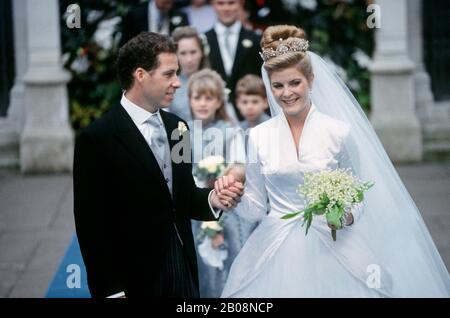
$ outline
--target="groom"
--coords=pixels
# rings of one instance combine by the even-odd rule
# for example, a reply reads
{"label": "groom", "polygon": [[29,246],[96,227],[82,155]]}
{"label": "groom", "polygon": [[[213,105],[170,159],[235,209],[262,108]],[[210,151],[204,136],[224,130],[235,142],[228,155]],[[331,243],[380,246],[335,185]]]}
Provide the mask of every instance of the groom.
{"label": "groom", "polygon": [[120,49],[117,61],[118,76],[124,92],[119,105],[80,133],[76,143],[74,162],[74,211],[76,231],[87,273],[89,289],[93,297],[198,297],[198,280],[197,265],[190,219],[214,220],[220,215],[215,209],[225,210],[236,205],[242,192],[242,184],[236,182],[227,193],[217,195],[214,190],[197,188],[192,177],[192,163],[172,161],[173,157],[182,154],[171,154],[171,150],[180,139],[189,138],[185,123],[179,117],[159,109],[169,106],[180,83],[177,77],[178,65],[175,44],[166,36],[149,32],[143,32],[129,41]]}

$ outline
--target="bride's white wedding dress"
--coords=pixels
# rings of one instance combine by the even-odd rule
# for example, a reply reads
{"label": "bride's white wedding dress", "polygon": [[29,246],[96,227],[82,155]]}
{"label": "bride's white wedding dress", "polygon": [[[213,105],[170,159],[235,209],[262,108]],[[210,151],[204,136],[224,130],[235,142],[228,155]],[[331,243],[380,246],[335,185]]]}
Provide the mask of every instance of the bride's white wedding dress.
{"label": "bride's white wedding dress", "polygon": [[[370,265],[375,263],[375,259],[365,247],[363,243],[353,238],[351,227],[338,231],[337,242],[333,242],[324,216],[316,217],[306,237],[301,218],[282,220],[282,215],[303,209],[305,202],[296,191],[303,180],[304,173],[317,171],[325,169],[350,168],[344,146],[348,128],[345,124],[318,112],[313,104],[307,116],[297,152],[291,132],[285,117],[281,114],[251,130],[249,151],[256,151],[258,162],[249,164],[247,171],[245,194],[236,209],[240,216],[253,220],[263,219],[261,223],[247,241],[231,268],[230,275],[222,295],[224,297],[377,297],[389,294],[384,288],[376,289],[369,288],[366,282],[373,283],[370,279]],[[349,255],[339,253],[341,248],[351,249],[355,259],[349,259]],[[354,212],[356,225],[362,209]]]}
{"label": "bride's white wedding dress", "polygon": [[[307,116],[297,150],[287,120],[272,94],[267,73],[261,68],[272,115],[272,119],[250,130],[245,188],[242,200],[235,209],[240,216],[262,221],[249,238],[232,265],[222,297],[450,297],[450,277],[418,210],[399,177],[363,111],[346,86],[318,55],[308,51],[311,57],[315,78],[313,84],[312,100],[313,104]],[[353,212],[355,221],[353,225],[337,231],[337,242],[332,241],[330,230],[323,216],[315,216],[307,237],[300,217],[282,221],[281,216],[303,209],[305,202],[296,191],[303,180],[304,173],[337,168],[350,168],[362,181],[373,181],[376,185],[366,193],[363,206]]]}

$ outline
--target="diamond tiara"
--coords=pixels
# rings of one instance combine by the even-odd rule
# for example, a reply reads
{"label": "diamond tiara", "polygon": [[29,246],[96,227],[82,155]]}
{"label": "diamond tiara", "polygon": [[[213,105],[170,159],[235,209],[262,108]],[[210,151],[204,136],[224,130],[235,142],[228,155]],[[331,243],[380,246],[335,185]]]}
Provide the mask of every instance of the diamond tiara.
{"label": "diamond tiara", "polygon": [[[309,46],[309,42],[307,40],[298,38],[296,39],[291,40],[289,44],[283,44],[285,43],[278,44],[275,50],[272,48],[267,49],[260,52],[259,53],[264,62],[274,57],[276,57],[284,54],[290,52],[305,52],[307,51]],[[283,39],[279,39],[280,43]]]}

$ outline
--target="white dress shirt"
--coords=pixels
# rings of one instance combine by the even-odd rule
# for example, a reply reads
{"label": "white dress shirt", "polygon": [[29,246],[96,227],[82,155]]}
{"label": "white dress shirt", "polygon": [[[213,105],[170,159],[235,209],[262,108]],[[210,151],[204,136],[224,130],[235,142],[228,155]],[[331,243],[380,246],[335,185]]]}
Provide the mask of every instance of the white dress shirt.
{"label": "white dress shirt", "polygon": [[[239,20],[229,27],[227,27],[219,22],[216,23],[214,29],[216,33],[222,59],[225,71],[228,76],[231,74],[238,44],[239,36],[242,26],[241,22]],[[226,40],[226,33],[228,30],[230,33],[230,37],[228,41],[229,47],[227,49]],[[231,57],[228,52],[228,51],[234,52]]]}
{"label": "white dress shirt", "polygon": [[[152,126],[146,123],[149,117],[153,115],[151,113],[139,106],[138,106],[132,102],[123,94],[121,100],[121,104],[129,115],[139,130],[146,140],[149,145],[151,145],[150,137],[152,132],[150,131],[154,128]],[[217,211],[212,207],[210,198],[214,189],[209,193],[208,199],[211,210],[217,219],[222,211]],[[157,115],[162,122],[163,122],[158,108]]]}
{"label": "white dress shirt", "polygon": [[[121,104],[133,121],[136,126],[139,130],[149,145],[151,147],[151,136],[154,128],[146,122],[154,114],[137,105],[132,102],[123,94],[121,101]],[[156,113],[162,123],[163,122],[158,108]]]}
{"label": "white dress shirt", "polygon": [[[121,103],[125,110],[126,110],[154,153],[155,158],[158,162],[161,171],[167,184],[170,194],[173,195],[173,182],[170,147],[168,138],[165,131],[159,108],[155,113],[151,113],[141,107],[138,106],[129,100],[123,94]],[[164,153],[162,156],[158,151],[158,145],[152,145],[152,137],[153,133],[161,134],[164,139]],[[155,126],[149,122],[149,118],[157,115],[160,126]],[[156,129],[161,129],[164,131],[153,131]]]}

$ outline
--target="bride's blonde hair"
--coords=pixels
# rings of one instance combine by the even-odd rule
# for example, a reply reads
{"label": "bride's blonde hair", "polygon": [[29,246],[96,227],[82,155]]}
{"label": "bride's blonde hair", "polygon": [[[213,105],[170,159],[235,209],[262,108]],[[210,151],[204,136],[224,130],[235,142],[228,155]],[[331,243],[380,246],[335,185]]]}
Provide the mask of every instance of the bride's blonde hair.
{"label": "bride's blonde hair", "polygon": [[[276,51],[280,44],[290,46],[295,45],[294,43],[300,39],[306,40],[306,34],[303,29],[289,25],[269,26],[263,33],[260,45],[263,52],[268,50],[272,50]],[[273,71],[277,71],[294,66],[297,66],[304,76],[310,81],[313,79],[313,71],[311,61],[307,53],[302,51],[288,51],[280,55],[271,57],[266,60],[264,64],[266,70],[270,75]]]}

